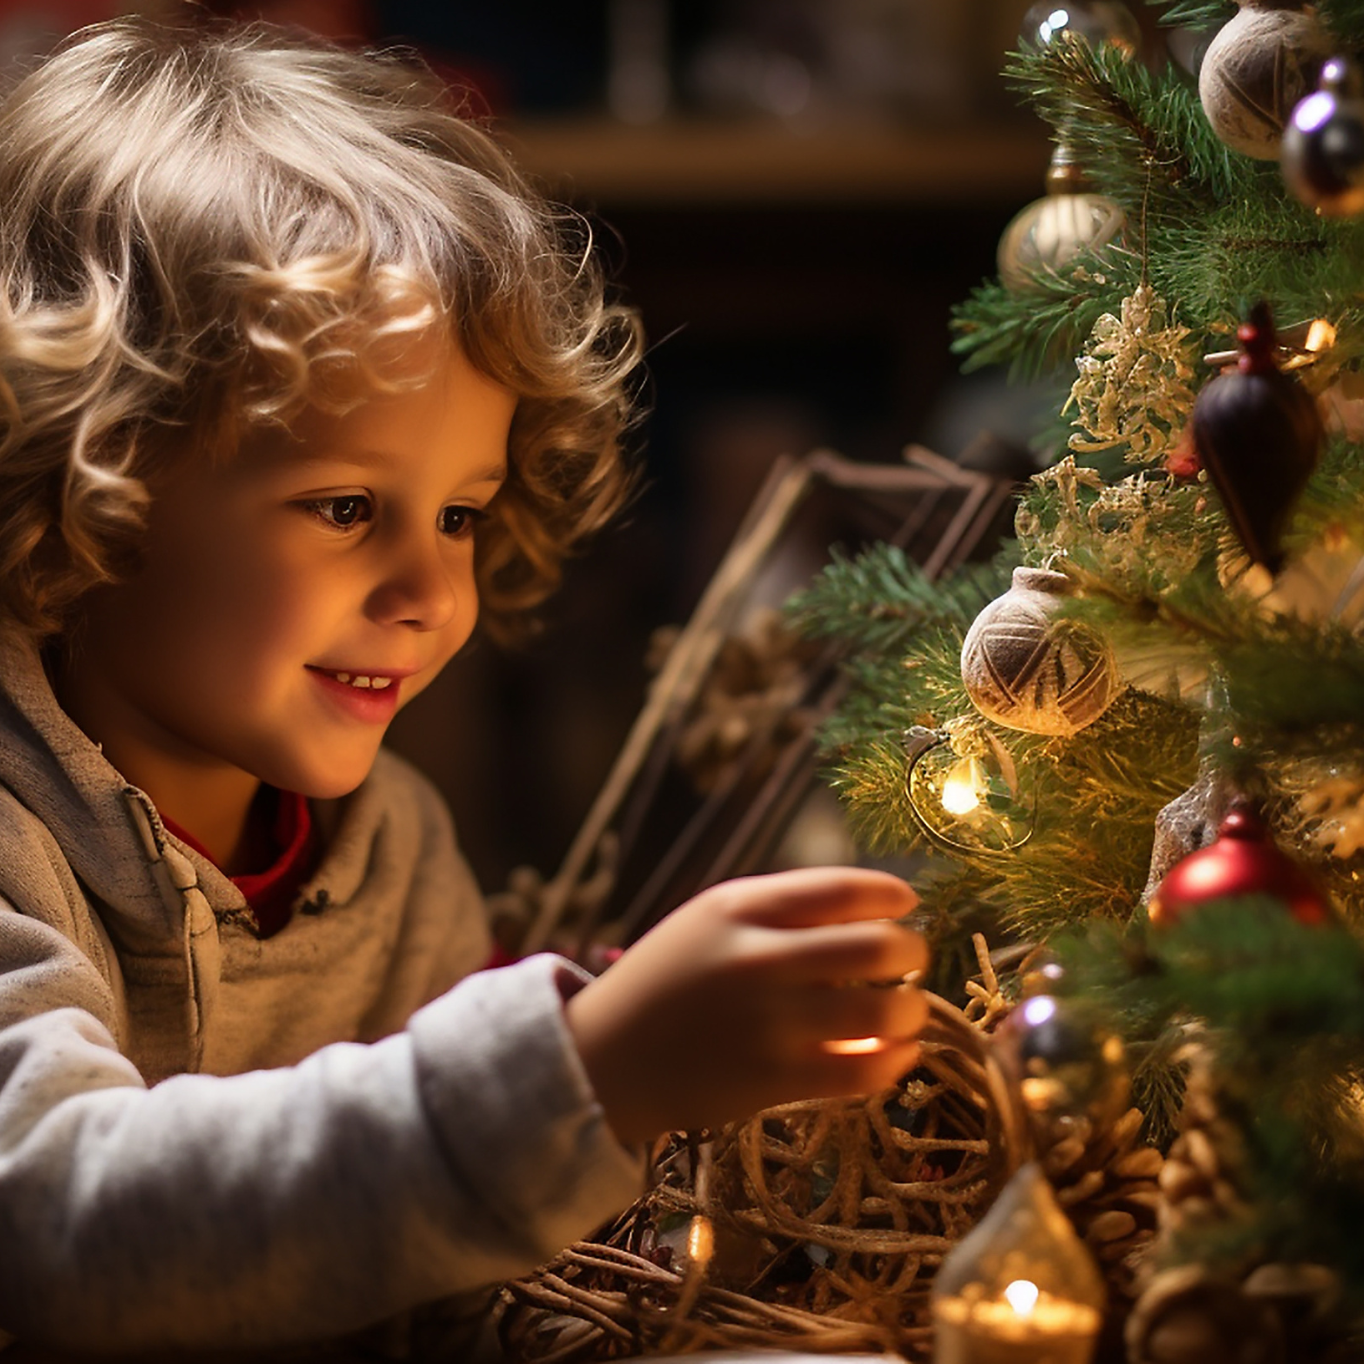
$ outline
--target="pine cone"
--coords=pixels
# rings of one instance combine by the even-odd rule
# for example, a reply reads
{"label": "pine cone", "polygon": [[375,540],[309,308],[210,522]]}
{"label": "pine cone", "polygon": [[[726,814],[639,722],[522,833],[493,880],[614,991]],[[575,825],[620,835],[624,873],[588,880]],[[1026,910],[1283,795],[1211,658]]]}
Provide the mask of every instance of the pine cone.
{"label": "pine cone", "polygon": [[1099,1259],[1110,1286],[1122,1297],[1135,1298],[1135,1277],[1156,1235],[1161,1200],[1159,1182],[1164,1161],[1158,1149],[1140,1143],[1143,1114],[1133,1107],[1114,1122],[1098,1127],[1086,1117],[1071,1121],[1068,1132],[1045,1152],[1041,1162],[1067,1215]]}
{"label": "pine cone", "polygon": [[1158,1273],[1147,1285],[1128,1318],[1124,1332],[1129,1364],[1285,1364],[1285,1343],[1277,1319],[1268,1308],[1247,1297],[1236,1283],[1222,1278],[1195,1264]]}
{"label": "pine cone", "polygon": [[1181,1131],[1169,1151],[1158,1178],[1161,1196],[1160,1227],[1167,1238],[1187,1229],[1196,1229],[1246,1216],[1251,1209],[1243,1190],[1244,1149],[1242,1136],[1236,1125],[1220,1113],[1208,1058],[1201,1048],[1191,1048],[1185,1096],[1180,1118]]}
{"label": "pine cone", "polygon": [[1339,1277],[1327,1267],[1312,1265],[1265,1264],[1239,1283],[1195,1263],[1165,1270],[1151,1278],[1128,1317],[1124,1333],[1130,1364],[1299,1364],[1359,1359],[1359,1340],[1347,1338],[1343,1323],[1332,1315],[1340,1299]]}

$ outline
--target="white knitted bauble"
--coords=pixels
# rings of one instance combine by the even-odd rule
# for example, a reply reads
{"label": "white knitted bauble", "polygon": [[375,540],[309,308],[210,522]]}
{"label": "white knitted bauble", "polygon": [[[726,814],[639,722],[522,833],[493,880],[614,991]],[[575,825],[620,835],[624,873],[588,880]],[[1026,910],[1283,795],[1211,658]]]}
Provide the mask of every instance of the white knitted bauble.
{"label": "white knitted bauble", "polygon": [[1011,590],[987,606],[972,624],[963,644],[961,667],[963,681],[972,702],[983,715],[1007,727],[1038,734],[1068,736],[1088,726],[1102,714],[1121,689],[1112,653],[1104,638],[1077,622],[1054,619],[1070,583],[1064,574],[1024,567],[1014,569]]}
{"label": "white knitted bauble", "polygon": [[1239,0],[1243,7],[1216,35],[1205,53],[1199,72],[1199,97],[1205,113],[1216,135],[1232,149],[1260,160],[1278,160],[1283,129],[1296,103],[1316,88],[1318,72],[1330,52],[1330,38],[1312,13],[1274,4],[1272,0]]}

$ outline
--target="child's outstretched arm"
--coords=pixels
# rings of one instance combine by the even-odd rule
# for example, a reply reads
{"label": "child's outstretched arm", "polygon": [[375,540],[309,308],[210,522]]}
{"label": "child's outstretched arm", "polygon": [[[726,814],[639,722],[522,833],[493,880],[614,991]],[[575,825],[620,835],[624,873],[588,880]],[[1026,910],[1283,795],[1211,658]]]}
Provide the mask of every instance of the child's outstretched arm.
{"label": "child's outstretched arm", "polygon": [[[628,1145],[667,1130],[714,1125],[787,1100],[870,1092],[895,1082],[918,1058],[917,1035],[927,1018],[927,1000],[904,976],[924,969],[928,951],[921,935],[897,922],[917,905],[916,894],[894,875],[851,868],[821,868],[740,879],[713,887],[673,912],[606,971],[567,1002],[568,1025],[608,1121],[619,1139]],[[877,1038],[861,1046],[839,1047],[837,1042]]]}

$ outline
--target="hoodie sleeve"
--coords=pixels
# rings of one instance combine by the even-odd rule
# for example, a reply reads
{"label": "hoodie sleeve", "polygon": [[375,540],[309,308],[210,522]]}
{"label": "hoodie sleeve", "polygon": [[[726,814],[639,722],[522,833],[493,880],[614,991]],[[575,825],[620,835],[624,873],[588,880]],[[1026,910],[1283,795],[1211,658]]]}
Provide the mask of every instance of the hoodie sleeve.
{"label": "hoodie sleeve", "polygon": [[470,977],[414,1014],[405,1029],[373,1044],[329,1044],[295,1066],[230,1076],[178,1075],[147,1088],[102,1021],[101,974],[72,943],[50,927],[0,906],[0,1330],[52,1346],[109,1350],[262,1346],[336,1337],[420,1303],[522,1273],[629,1204],[642,1188],[642,1161],[614,1140],[567,1032],[562,1004],[588,977],[549,954]]}

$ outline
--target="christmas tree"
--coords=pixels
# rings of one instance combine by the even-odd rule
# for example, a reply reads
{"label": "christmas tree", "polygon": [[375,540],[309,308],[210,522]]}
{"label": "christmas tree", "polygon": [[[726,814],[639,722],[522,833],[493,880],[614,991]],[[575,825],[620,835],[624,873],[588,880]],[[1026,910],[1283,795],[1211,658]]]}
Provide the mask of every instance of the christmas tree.
{"label": "christmas tree", "polygon": [[1346,1357],[1364,1299],[1364,1087],[1364,310],[1364,105],[1352,59],[1364,52],[1364,2],[1324,0],[1313,10],[1282,0],[1159,0],[1150,7],[1202,62],[1140,52],[1130,13],[1111,0],[1034,7],[1005,75],[1056,132],[1048,196],[1022,212],[1001,243],[999,279],[985,282],[956,310],[954,343],[966,366],[1007,365],[1014,376],[1055,383],[1056,420],[1036,437],[1042,468],[1020,495],[1015,536],[994,561],[935,582],[886,545],[836,560],[793,607],[805,632],[846,645],[855,688],[825,735],[830,774],[868,851],[917,857],[941,992],[957,993],[973,932],[1024,963],[1003,991],[1017,998],[1040,962],[1052,962],[1063,1001],[1125,1037],[1147,1142],[1170,1155],[1161,1178],[1162,1234],[1128,1333],[1131,1359],[1236,1359],[1321,1357]]}
{"label": "christmas tree", "polygon": [[655,1185],[621,1220],[507,1291],[504,1334],[520,1356],[566,1363],[714,1346],[796,1344],[813,1350],[886,1349],[935,1360],[1090,1360],[1148,1364],[1279,1364],[1364,1359],[1364,790],[1364,96],[1353,60],[1364,55],[1364,0],[1152,0],[1152,16],[1177,38],[1151,53],[1122,0],[1061,0],[1033,8],[1005,75],[1056,132],[1046,195],[1020,212],[1001,240],[999,270],[957,308],[954,345],[967,368],[993,364],[1056,389],[1055,419],[1035,435],[1039,470],[1019,494],[1014,536],[993,558],[937,579],[892,544],[839,556],[790,606],[797,629],[843,654],[849,686],[823,737],[826,768],[865,852],[909,861],[936,954],[922,1066],[889,1093],[785,1106],[714,1134],[676,1134],[655,1153]]}

